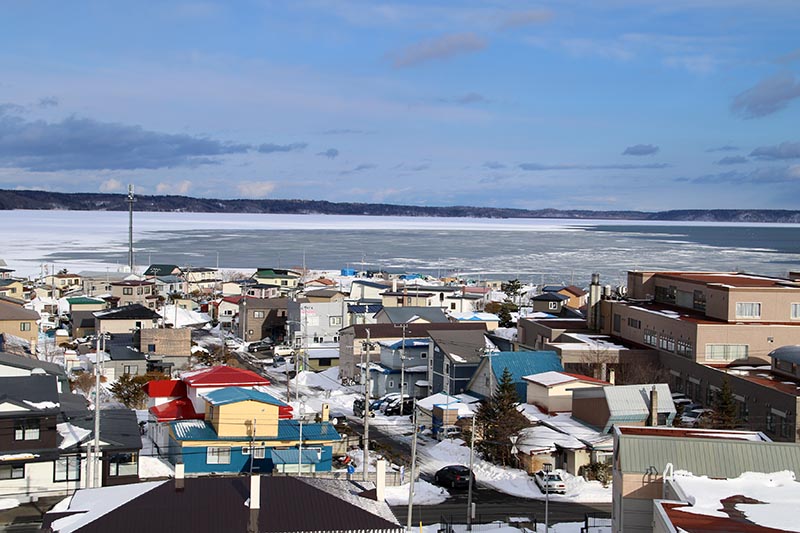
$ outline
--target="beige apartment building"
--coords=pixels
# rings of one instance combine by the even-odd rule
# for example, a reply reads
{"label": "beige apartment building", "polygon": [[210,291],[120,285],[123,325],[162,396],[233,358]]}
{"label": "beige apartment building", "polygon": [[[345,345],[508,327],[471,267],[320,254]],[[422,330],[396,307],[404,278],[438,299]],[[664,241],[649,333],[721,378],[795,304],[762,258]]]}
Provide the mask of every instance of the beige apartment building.
{"label": "beige apartment building", "polygon": [[799,441],[797,412],[800,407],[800,382],[774,373],[771,368],[773,351],[784,346],[800,345],[800,276],[782,278],[736,273],[704,272],[628,272],[628,296],[622,300],[602,300],[599,326],[602,333],[658,351],[660,363],[669,371],[671,388],[705,405],[711,405],[725,378],[732,386],[739,409],[739,416],[742,426],[763,431],[774,440]]}
{"label": "beige apartment building", "polygon": [[121,307],[133,304],[140,304],[151,309],[155,309],[156,303],[155,285],[152,281],[138,280],[123,280],[125,281],[113,282],[110,284],[112,297],[117,298],[117,306]]}

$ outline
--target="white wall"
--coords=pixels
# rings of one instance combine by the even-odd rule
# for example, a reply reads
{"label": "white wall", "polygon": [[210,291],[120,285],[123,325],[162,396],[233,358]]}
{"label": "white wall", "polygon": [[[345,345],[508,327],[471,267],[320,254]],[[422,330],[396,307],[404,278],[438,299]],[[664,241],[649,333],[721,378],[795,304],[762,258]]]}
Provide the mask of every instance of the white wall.
{"label": "white wall", "polygon": [[54,482],[54,462],[29,463],[25,465],[25,476],[21,479],[0,480],[0,498],[13,497],[23,503],[29,502],[32,496],[44,497],[51,496],[65,496],[77,489],[85,486],[86,478],[86,460],[81,462],[81,481],[59,482]]}

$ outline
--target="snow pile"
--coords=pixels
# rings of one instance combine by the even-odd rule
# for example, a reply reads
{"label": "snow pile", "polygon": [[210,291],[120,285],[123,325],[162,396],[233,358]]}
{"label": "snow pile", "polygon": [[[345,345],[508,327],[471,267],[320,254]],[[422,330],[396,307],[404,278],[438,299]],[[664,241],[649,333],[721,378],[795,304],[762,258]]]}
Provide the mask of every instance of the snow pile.
{"label": "snow pile", "polygon": [[676,508],[684,512],[725,518],[729,515],[720,509],[724,508],[721,501],[733,496],[744,496],[762,503],[736,503],[735,508],[743,513],[748,520],[760,526],[787,531],[800,531],[796,516],[797,503],[800,499],[800,484],[796,481],[794,473],[790,471],[782,471],[773,473],[760,473],[746,472],[737,478],[725,479],[713,479],[676,472],[674,481],[687,496],[690,506]]}
{"label": "snow pile", "polygon": [[81,428],[73,425],[68,422],[58,423],[56,428],[59,434],[62,438],[62,440],[59,444],[59,449],[66,449],[81,443],[86,438],[92,434],[92,431],[87,429]]}
{"label": "snow pile", "polygon": [[169,463],[157,457],[151,456],[139,456],[139,478],[144,479],[170,477],[174,475],[174,467]]}
{"label": "snow pile", "polygon": [[13,498],[0,498],[0,511],[14,508],[19,507],[20,503],[17,499]]}
{"label": "snow pile", "polygon": [[[532,476],[520,469],[498,466],[476,457],[473,463],[473,469],[478,484],[488,486],[503,493],[523,498],[544,499],[545,495],[539,489]],[[421,450],[421,462],[425,471],[432,473],[445,466],[455,464],[469,465],[469,450],[460,439],[441,441],[433,446],[423,446]],[[549,495],[552,500],[579,502],[611,502],[612,491],[597,481],[587,481],[578,476],[574,476],[562,471],[558,471],[564,479],[567,486],[566,495]]]}
{"label": "snow pile", "polygon": [[46,401],[38,402],[34,402],[27,400],[22,401],[35,409],[41,410],[58,408],[60,404],[57,402]]}
{"label": "snow pile", "polygon": [[[414,505],[436,505],[445,501],[449,496],[449,492],[443,488],[434,485],[424,480],[415,481],[414,488]],[[405,485],[385,487],[385,500],[390,505],[408,505],[409,491],[410,483]]]}
{"label": "snow pile", "polygon": [[211,322],[211,317],[207,314],[194,311],[178,307],[176,311],[176,305],[165,305],[162,310],[158,312],[163,318],[165,323],[180,328],[192,326],[200,326]]}

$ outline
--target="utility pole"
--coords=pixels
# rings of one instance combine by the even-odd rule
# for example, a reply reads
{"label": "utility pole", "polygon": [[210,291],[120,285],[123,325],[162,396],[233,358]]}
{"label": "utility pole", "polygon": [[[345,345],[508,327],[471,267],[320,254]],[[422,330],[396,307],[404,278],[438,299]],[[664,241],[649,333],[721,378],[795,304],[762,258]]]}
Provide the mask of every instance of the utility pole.
{"label": "utility pole", "polygon": [[552,463],[544,463],[543,466],[544,475],[545,493],[546,498],[545,501],[545,532],[549,532],[549,495],[550,473],[553,467]]}
{"label": "utility pole", "polygon": [[364,455],[363,462],[363,480],[367,482],[368,478],[369,450],[369,420],[371,412],[370,397],[370,353],[371,347],[370,330],[366,328],[367,339],[363,346],[366,351],[365,365],[364,412],[364,434],[363,451]]}
{"label": "utility pole", "polygon": [[467,531],[472,531],[473,509],[473,502],[472,504],[473,495],[474,473],[473,475],[474,454],[475,440],[476,418],[476,413],[473,413],[471,435],[469,467],[469,482],[468,491],[467,514],[467,525],[466,527]]}
{"label": "utility pole", "polygon": [[406,355],[405,357],[406,339],[406,330],[408,326],[407,322],[400,325],[402,329],[401,360],[401,371],[400,394],[400,416],[404,415],[404,406],[405,384],[405,363]]}
{"label": "utility pole", "polygon": [[254,441],[256,434],[256,420],[254,417],[252,425],[252,429],[250,443],[250,458],[249,473],[251,477],[253,473],[254,451]]}
{"label": "utility pole", "polygon": [[88,468],[92,469],[90,475],[87,471],[87,476],[92,487],[99,487],[98,479],[102,479],[102,476],[98,474],[101,469],[101,463],[95,461],[99,458],[100,450],[100,391],[102,367],[101,358],[104,354],[101,351],[101,339],[103,336],[103,332],[98,332],[96,343],[95,374],[95,394],[94,417],[94,439],[91,447],[93,449],[88,462]]}
{"label": "utility pole", "polygon": [[303,429],[304,405],[301,401],[300,406],[299,436],[298,457],[298,477],[302,471],[302,451]]}
{"label": "utility pole", "polygon": [[411,471],[409,489],[409,495],[407,515],[407,529],[408,533],[412,533],[412,518],[413,502],[416,472],[416,454],[418,429],[417,414],[417,407],[416,400],[415,398],[413,409],[413,430],[411,456],[412,461],[411,466]]}
{"label": "utility pole", "polygon": [[135,201],[134,194],[134,188],[133,184],[129,184],[128,189],[127,202],[129,206],[129,255],[128,259],[130,272],[134,273],[134,264],[133,241],[133,206]]}

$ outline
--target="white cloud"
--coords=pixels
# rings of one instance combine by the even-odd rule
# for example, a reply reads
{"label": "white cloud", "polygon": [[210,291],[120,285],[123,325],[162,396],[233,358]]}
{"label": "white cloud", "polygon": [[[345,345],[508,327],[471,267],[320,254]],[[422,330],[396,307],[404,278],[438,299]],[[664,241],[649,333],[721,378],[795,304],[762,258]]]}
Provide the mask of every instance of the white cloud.
{"label": "white cloud", "polygon": [[240,182],[237,186],[238,191],[242,196],[252,198],[264,198],[270,195],[276,187],[276,183],[269,181],[262,181],[260,182]]}
{"label": "white cloud", "polygon": [[103,193],[109,193],[123,191],[125,188],[124,184],[120,181],[112,178],[102,182],[99,187],[99,191]]}
{"label": "white cloud", "polygon": [[156,192],[159,194],[169,194],[186,195],[191,188],[192,182],[188,180],[183,180],[176,183],[161,182],[156,185]]}

